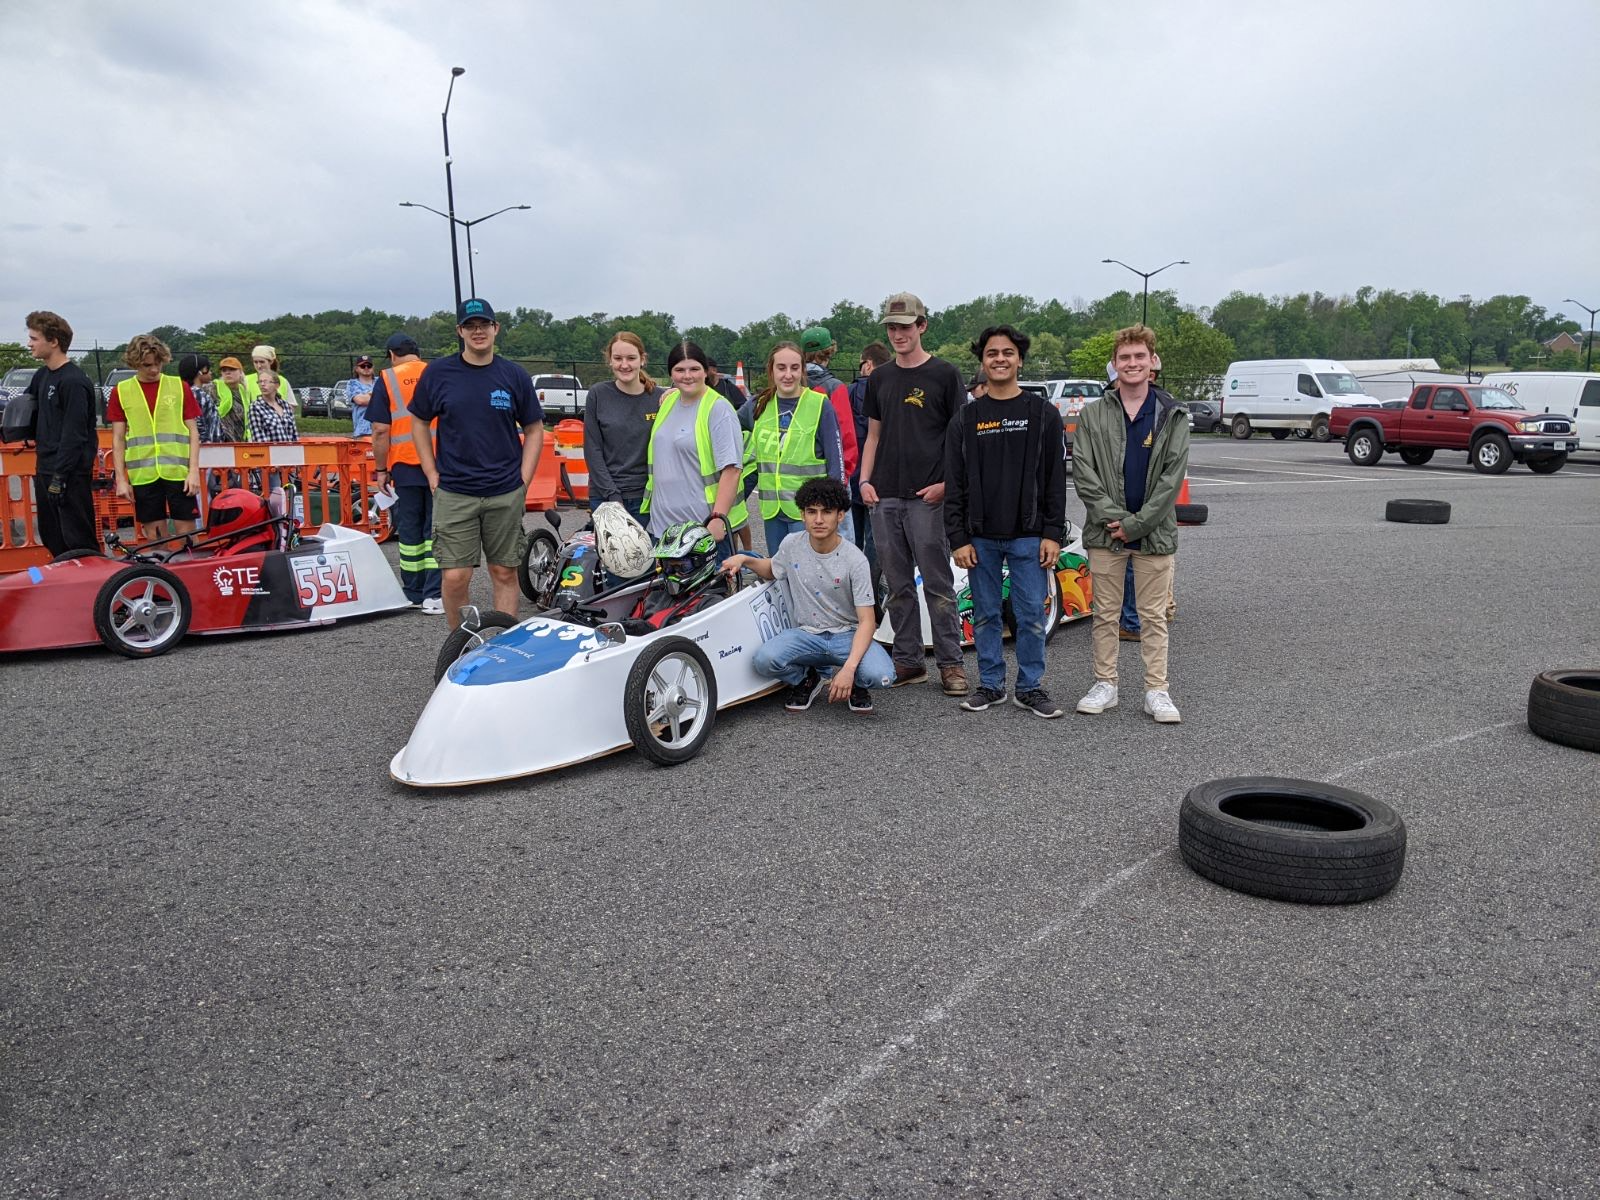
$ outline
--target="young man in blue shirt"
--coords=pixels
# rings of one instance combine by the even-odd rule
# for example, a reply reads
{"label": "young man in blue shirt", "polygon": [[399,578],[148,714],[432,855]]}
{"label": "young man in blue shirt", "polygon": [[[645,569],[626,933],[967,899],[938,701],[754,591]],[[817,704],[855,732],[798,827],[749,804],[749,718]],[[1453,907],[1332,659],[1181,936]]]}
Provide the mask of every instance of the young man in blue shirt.
{"label": "young man in blue shirt", "polygon": [[[515,615],[518,605],[517,563],[522,546],[526,491],[536,468],[543,443],[543,414],[527,371],[493,352],[499,327],[493,307],[479,297],[461,303],[457,329],[465,348],[457,354],[430,362],[418,381],[410,409],[415,450],[434,497],[433,528],[434,556],[440,568],[445,613],[452,629],[458,626],[472,575],[481,558],[487,560],[496,609]],[[430,437],[429,421],[438,425]]]}

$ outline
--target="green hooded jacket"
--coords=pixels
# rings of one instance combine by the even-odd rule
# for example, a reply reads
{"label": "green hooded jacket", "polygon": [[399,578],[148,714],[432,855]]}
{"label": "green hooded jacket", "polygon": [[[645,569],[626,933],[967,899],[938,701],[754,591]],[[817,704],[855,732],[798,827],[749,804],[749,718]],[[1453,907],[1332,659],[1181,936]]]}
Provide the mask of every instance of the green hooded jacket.
{"label": "green hooded jacket", "polygon": [[1109,521],[1121,521],[1127,540],[1139,540],[1142,554],[1169,555],[1177,551],[1176,501],[1186,473],[1190,439],[1187,417],[1169,394],[1153,386],[1150,390],[1157,402],[1156,424],[1147,476],[1146,499],[1139,513],[1130,515],[1125,505],[1124,468],[1127,423],[1118,390],[1114,386],[1081,409],[1073,445],[1072,471],[1075,489],[1086,510],[1083,542],[1087,548],[1114,549],[1117,545],[1105,527]]}

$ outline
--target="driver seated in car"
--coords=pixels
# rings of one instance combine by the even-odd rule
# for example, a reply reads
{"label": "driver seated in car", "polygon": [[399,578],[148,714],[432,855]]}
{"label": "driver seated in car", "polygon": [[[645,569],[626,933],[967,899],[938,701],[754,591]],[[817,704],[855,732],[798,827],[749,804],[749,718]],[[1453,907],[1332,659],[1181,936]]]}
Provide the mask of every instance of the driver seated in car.
{"label": "driver seated in car", "polygon": [[699,523],[687,522],[672,526],[664,532],[655,550],[656,575],[627,617],[621,623],[628,634],[645,635],[669,626],[731,594],[729,585],[719,574],[716,543],[706,528]]}

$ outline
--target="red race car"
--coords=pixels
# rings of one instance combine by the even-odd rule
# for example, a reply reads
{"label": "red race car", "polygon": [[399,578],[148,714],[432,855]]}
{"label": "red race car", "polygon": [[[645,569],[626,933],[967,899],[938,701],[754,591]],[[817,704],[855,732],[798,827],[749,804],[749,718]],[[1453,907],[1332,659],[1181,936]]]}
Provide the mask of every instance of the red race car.
{"label": "red race car", "polygon": [[316,536],[298,537],[294,519],[272,515],[261,497],[242,489],[228,489],[212,501],[207,530],[126,549],[111,539],[111,554],[72,550],[49,564],[0,578],[0,653],[100,644],[136,659],[165,653],[188,633],[208,634],[312,627],[355,616],[396,611],[410,607],[381,549],[370,536],[335,524],[324,525]]}

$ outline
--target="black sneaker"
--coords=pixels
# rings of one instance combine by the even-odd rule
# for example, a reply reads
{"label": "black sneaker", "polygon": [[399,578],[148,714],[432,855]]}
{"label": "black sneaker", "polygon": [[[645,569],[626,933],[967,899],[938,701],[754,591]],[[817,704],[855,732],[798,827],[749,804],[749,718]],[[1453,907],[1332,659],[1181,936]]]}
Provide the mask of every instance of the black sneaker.
{"label": "black sneaker", "polygon": [[964,710],[974,712],[985,711],[992,705],[1004,703],[1007,697],[1005,690],[988,688],[980,686],[961,702],[960,707]]}
{"label": "black sneaker", "polygon": [[826,686],[826,681],[821,678],[815,669],[808,669],[802,682],[789,688],[785,698],[785,708],[791,712],[801,712],[809,709],[817,695],[821,693]]}
{"label": "black sneaker", "polygon": [[870,690],[860,685],[852,687],[848,703],[849,711],[860,714],[872,714],[875,710]]}
{"label": "black sneaker", "polygon": [[1042,688],[1016,695],[1012,700],[1016,705],[1029,711],[1040,718],[1051,719],[1062,717],[1063,711],[1048,695]]}

